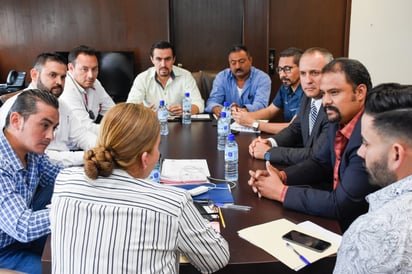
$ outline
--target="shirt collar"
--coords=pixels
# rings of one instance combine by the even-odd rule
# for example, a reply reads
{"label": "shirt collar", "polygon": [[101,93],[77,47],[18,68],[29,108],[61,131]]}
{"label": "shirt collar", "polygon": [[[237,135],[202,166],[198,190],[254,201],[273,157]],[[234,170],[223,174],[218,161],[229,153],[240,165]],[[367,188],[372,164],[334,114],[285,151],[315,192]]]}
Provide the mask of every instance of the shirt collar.
{"label": "shirt collar", "polygon": [[408,192],[412,192],[412,175],[410,175],[396,182],[389,185],[366,196],[366,200],[370,203],[369,211],[373,211],[379,209],[387,203],[396,199],[400,196]]}
{"label": "shirt collar", "polygon": [[[176,77],[176,75],[174,71],[174,69],[173,67],[169,78],[167,82],[167,84],[174,80]],[[158,80],[157,73],[156,69],[154,69],[154,80],[161,86],[162,86],[161,82]]]}
{"label": "shirt collar", "polygon": [[0,151],[1,155],[0,157],[12,164],[16,169],[16,170],[20,170],[24,169],[24,167],[14,150],[11,146],[4,134],[3,130],[1,130],[0,139]]}
{"label": "shirt collar", "polygon": [[358,121],[361,117],[363,113],[363,106],[362,109],[353,117],[351,121],[344,126],[344,127],[339,130],[342,135],[346,137],[344,138],[350,139],[352,133]]}

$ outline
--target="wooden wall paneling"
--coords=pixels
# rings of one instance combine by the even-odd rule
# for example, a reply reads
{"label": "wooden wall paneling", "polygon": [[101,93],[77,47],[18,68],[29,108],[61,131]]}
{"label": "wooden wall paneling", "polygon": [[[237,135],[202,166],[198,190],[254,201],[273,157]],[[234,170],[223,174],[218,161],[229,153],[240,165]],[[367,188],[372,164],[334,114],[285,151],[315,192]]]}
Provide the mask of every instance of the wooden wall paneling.
{"label": "wooden wall paneling", "polygon": [[[316,46],[327,48],[333,53],[335,57],[343,56],[347,56],[348,52],[349,36],[350,12],[351,0],[345,0],[326,1],[320,0],[290,0],[286,1],[278,0],[270,0],[269,39],[269,48],[276,48],[276,64],[277,64],[280,52],[287,47],[293,46],[305,49]],[[276,74],[272,76],[272,93],[278,89],[280,82]]]}
{"label": "wooden wall paneling", "polygon": [[242,42],[242,32],[243,12],[242,1],[236,0],[171,0],[171,35],[172,41],[175,46],[177,63],[180,63],[185,68],[192,71],[203,70],[221,70],[228,67],[227,53],[231,45]]}
{"label": "wooden wall paneling", "polygon": [[2,7],[0,11],[0,79],[4,80],[9,69],[15,69],[28,72],[36,55],[41,52],[48,51],[66,51],[81,44],[92,46],[101,51],[133,51],[135,55],[135,74],[152,65],[149,58],[149,50],[152,43],[158,40],[170,40],[169,27],[169,0],[120,0],[116,1],[104,0],[92,0],[88,1],[76,0],[69,1],[57,0],[26,0],[23,6],[22,2],[11,0],[2,0]]}
{"label": "wooden wall paneling", "polygon": [[253,65],[258,68],[268,73],[268,63],[269,29],[269,0],[243,0],[244,6],[243,40],[243,42],[248,48],[253,58]]}

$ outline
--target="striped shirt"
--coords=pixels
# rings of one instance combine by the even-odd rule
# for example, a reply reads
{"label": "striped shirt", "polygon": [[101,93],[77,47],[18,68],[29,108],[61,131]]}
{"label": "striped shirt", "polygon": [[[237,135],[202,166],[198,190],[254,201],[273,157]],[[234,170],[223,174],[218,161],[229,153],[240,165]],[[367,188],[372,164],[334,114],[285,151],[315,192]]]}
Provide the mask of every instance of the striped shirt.
{"label": "striped shirt", "polygon": [[33,211],[32,208],[33,201],[32,200],[38,185],[52,185],[60,169],[60,167],[51,163],[46,155],[30,153],[27,156],[27,168],[25,168],[5,137],[2,130],[0,136],[0,248],[5,247],[17,241],[22,242],[30,242],[50,233],[49,210],[47,209]]}
{"label": "striped shirt", "polygon": [[184,255],[198,270],[204,273],[214,272],[227,264],[229,259],[228,244],[201,216],[193,204],[189,195],[183,190],[134,178],[124,171],[116,169],[108,178],[100,177],[96,180],[87,179],[81,166],[63,170],[57,177],[51,210],[52,245],[52,273],[178,273],[179,254]]}

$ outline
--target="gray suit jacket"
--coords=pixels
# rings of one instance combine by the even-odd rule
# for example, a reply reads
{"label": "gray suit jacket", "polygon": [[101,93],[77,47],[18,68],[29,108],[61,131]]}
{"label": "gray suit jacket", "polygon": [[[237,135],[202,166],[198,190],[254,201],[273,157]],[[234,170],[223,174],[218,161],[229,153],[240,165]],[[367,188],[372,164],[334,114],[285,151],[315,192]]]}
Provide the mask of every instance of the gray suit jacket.
{"label": "gray suit jacket", "polygon": [[274,147],[269,150],[270,156],[270,161],[272,164],[283,165],[292,165],[303,161],[311,157],[311,155],[321,147],[327,141],[328,121],[326,113],[323,106],[320,107],[315,125],[310,136],[309,133],[309,116],[310,112],[311,98],[309,98],[305,95],[303,95],[301,101],[300,109],[295,120],[289,126],[272,137],[277,141],[278,147]]}

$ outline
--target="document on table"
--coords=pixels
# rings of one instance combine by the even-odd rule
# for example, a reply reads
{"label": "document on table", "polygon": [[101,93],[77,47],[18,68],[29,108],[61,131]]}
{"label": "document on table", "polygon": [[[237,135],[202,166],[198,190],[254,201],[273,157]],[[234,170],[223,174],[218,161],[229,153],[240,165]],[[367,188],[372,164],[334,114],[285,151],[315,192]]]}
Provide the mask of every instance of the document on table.
{"label": "document on table", "polygon": [[305,247],[291,243],[294,249],[306,258],[311,263],[312,263],[320,259],[336,253],[341,241],[341,236],[325,229],[309,221],[297,224],[285,219],[281,219],[247,228],[238,231],[238,236],[261,248],[295,271],[299,270],[306,266],[306,265],[293,250],[286,246],[286,241],[282,239],[283,235],[292,230],[296,230],[313,236],[320,239],[330,242],[331,246],[322,252],[313,251]]}
{"label": "document on table", "polygon": [[171,184],[204,183],[208,182],[207,178],[210,174],[208,166],[206,159],[164,159],[161,170],[161,182],[167,184]]}
{"label": "document on table", "polygon": [[[258,133],[262,133],[261,132],[260,130],[254,130],[254,129],[250,127],[244,126],[241,125],[236,122],[234,122],[230,125],[230,129],[235,131],[242,132]],[[268,120],[258,120],[261,122],[268,122]]]}

